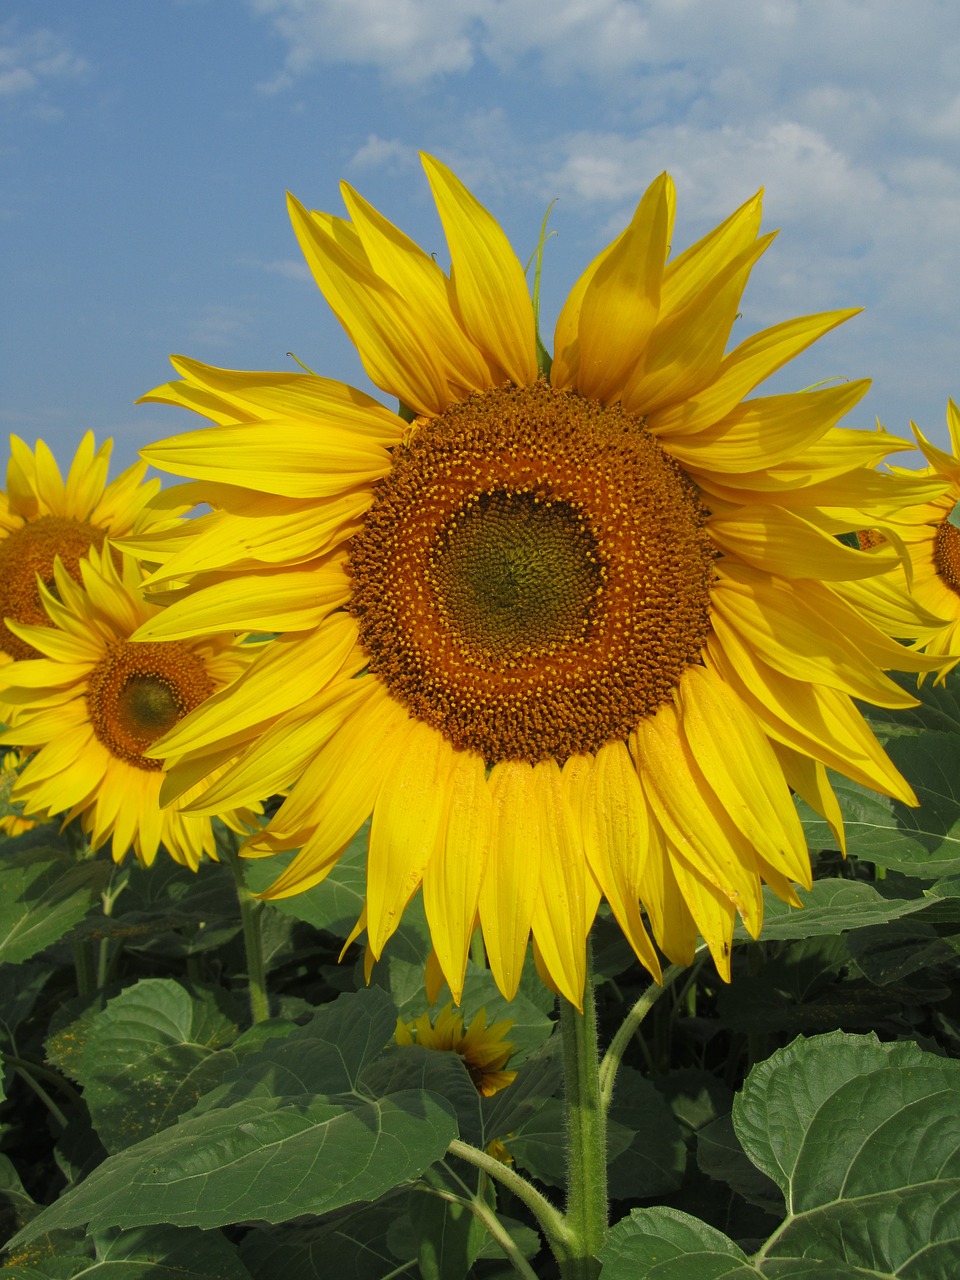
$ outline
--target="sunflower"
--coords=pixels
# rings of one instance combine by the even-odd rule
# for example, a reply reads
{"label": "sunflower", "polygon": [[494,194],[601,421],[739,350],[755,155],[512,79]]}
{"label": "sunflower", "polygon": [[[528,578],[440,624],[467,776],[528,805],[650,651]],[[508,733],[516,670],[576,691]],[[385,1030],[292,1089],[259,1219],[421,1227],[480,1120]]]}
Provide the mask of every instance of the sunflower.
{"label": "sunflower", "polygon": [[432,1021],[427,1013],[410,1022],[398,1019],[395,1035],[396,1042],[400,1047],[414,1044],[440,1051],[454,1052],[461,1057],[478,1092],[484,1097],[490,1097],[514,1081],[516,1071],[503,1070],[514,1049],[514,1044],[503,1039],[513,1025],[512,1021],[506,1020],[487,1026],[486,1010],[480,1008],[465,1031],[463,1014],[454,1010],[452,1003],[448,1003]]}
{"label": "sunflower", "polygon": [[7,750],[0,759],[0,802],[11,811],[0,816],[0,833],[12,838],[33,829],[39,824],[33,820],[23,817],[19,811],[20,805],[11,805],[11,793],[16,782],[18,770],[22,762],[21,755],[18,751]]}
{"label": "sunflower", "polygon": [[[950,454],[938,449],[911,423],[917,442],[929,466],[921,475],[947,485],[943,491],[928,502],[909,507],[900,514],[900,538],[907,555],[885,578],[868,580],[867,588],[873,591],[891,588],[910,592],[917,608],[932,615],[931,624],[921,632],[901,631],[901,635],[917,635],[927,654],[939,656],[943,663],[938,679],[942,680],[960,661],[960,529],[952,517],[960,498],[960,410],[951,399],[946,410],[951,446]],[[877,530],[864,530],[858,536],[863,549],[884,548],[885,536]],[[918,472],[897,468],[898,475],[915,478]]]}
{"label": "sunflower", "polygon": [[364,820],[371,818],[363,927],[378,959],[412,896],[421,888],[437,961],[459,1002],[471,936],[479,921],[492,973],[507,999],[516,992],[529,940],[546,981],[579,1006],[585,977],[586,935],[604,897],[641,962],[659,977],[658,950],[686,964],[701,933],[726,979],[736,914],[755,937],[762,922],[761,881],[792,904],[811,871],[791,787],[843,834],[826,766],[908,804],[916,801],[856,709],[854,698],[896,708],[913,701],[883,670],[924,670],[930,661],[902,648],[835,588],[893,567],[895,548],[868,555],[835,537],[866,526],[887,529],[900,506],[939,495],[943,483],[878,474],[875,464],[910,441],[835,425],[865,394],[867,382],[744,399],[767,376],[855,312],[839,311],[783,322],[725,350],[750,270],[773,238],[759,235],[759,194],[669,263],[675,192],[666,173],[652,182],[627,229],[582,273],[557,319],[552,363],[542,345],[524,271],[496,221],[442,163],[423,157],[452,258],[450,275],[346,185],[347,221],[290,203],[294,228],[313,273],[375,384],[401,401],[396,413],[354,388],[307,373],[245,373],[174,359],[180,377],[145,398],[192,408],[218,425],[153,444],[146,459],[191,481],[181,496],[212,508],[185,533],[134,540],[159,563],[170,606],[137,633],[153,640],[248,628],[280,633],[272,648],[232,687],[186,718],[153,749],[175,759],[164,794],[196,785],[214,765],[226,770],[189,809],[196,812],[290,786],[287,800],[244,850],[250,857],[300,849],[267,896],[293,895],[323,880]]}
{"label": "sunflower", "polygon": [[85,433],[64,481],[49,447],[40,439],[33,452],[19,436],[10,436],[11,453],[7,471],[7,491],[0,498],[0,662],[38,657],[38,650],[12,631],[3,619],[38,626],[50,625],[38,591],[38,576],[49,588],[54,582],[53,567],[57,555],[73,579],[79,582],[79,562],[93,548],[101,548],[106,537],[126,534],[145,521],[157,524],[159,516],[145,513],[146,504],[159,490],[159,480],[143,481],[148,466],[140,461],[107,485],[108,468],[113,442],[109,440],[97,450],[93,433]]}
{"label": "sunflower", "polygon": [[[164,643],[131,640],[133,631],[157,611],[156,605],[144,603],[140,589],[143,573],[131,556],[124,556],[119,571],[108,542],[99,550],[93,546],[79,563],[79,584],[59,559],[55,559],[52,589],[39,587],[47,625],[10,623],[12,633],[43,656],[0,666],[0,693],[17,708],[16,722],[0,739],[31,753],[11,791],[11,800],[23,802],[24,813],[45,820],[64,814],[64,823],[78,816],[95,849],[112,837],[112,857],[119,863],[131,847],[142,864],[151,865],[161,842],[176,860],[196,869],[203,854],[217,857],[211,818],[182,812],[180,805],[164,810],[160,807],[161,765],[143,754],[153,741],[211,694],[237,678],[250,657],[232,638]],[[243,814],[221,814],[238,832]]]}

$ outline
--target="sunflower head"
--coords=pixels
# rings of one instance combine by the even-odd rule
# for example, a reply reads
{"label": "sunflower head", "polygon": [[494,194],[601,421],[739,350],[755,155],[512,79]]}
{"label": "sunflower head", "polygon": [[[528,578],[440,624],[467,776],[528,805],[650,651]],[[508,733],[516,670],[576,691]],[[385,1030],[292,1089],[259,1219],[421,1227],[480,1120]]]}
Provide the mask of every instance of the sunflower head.
{"label": "sunflower head", "polygon": [[[158,611],[142,596],[142,571],[132,557],[119,557],[107,544],[101,552],[92,548],[80,563],[77,583],[58,557],[54,565],[54,590],[39,587],[47,625],[10,623],[12,632],[42,655],[0,667],[0,693],[15,709],[14,719],[1,741],[22,746],[28,758],[12,788],[12,798],[22,803],[26,814],[48,820],[59,815],[67,821],[78,816],[95,849],[110,839],[116,862],[132,848],[143,864],[151,864],[161,842],[175,859],[196,868],[202,855],[217,856],[210,820],[182,813],[179,806],[161,809],[162,765],[147,753],[160,736],[242,672],[253,653],[234,640],[143,642],[130,638],[138,625]],[[240,831],[248,814],[226,812],[223,817]]]}
{"label": "sunflower head", "polygon": [[38,651],[8,626],[5,619],[37,626],[50,625],[40,594],[40,584],[55,591],[54,565],[57,557],[72,580],[80,582],[80,563],[91,550],[101,550],[106,537],[121,535],[150,520],[145,506],[159,488],[159,481],[145,482],[146,464],[137,463],[108,485],[107,477],[112,440],[96,449],[93,433],[85,433],[64,481],[53,455],[41,439],[32,451],[18,436],[10,436],[11,454],[7,470],[7,490],[0,494],[0,653],[13,660],[38,657]]}
{"label": "sunflower head", "polygon": [[517,1072],[504,1070],[515,1046],[504,1038],[514,1024],[510,1019],[487,1025],[486,1010],[481,1007],[465,1030],[464,1016],[449,1003],[432,1019],[425,1013],[409,1023],[398,1018],[394,1041],[400,1046],[417,1044],[425,1048],[454,1053],[461,1057],[478,1092],[484,1097],[489,1097],[513,1082]]}
{"label": "sunflower head", "polygon": [[[167,758],[223,771],[192,809],[249,799],[260,777],[290,794],[247,852],[300,851],[268,892],[279,898],[318,884],[362,825],[371,820],[363,928],[378,959],[412,897],[421,890],[437,962],[456,1001],[462,994],[471,936],[479,921],[492,974],[508,999],[516,993],[530,942],[541,973],[570,1001],[581,1002],[587,934],[604,897],[642,964],[659,978],[661,953],[687,964],[701,934],[726,978],[737,914],[754,937],[762,927],[762,883],[793,905],[812,872],[791,788],[844,835],[827,768],[911,804],[915,799],[870,732],[855,700],[893,707],[913,701],[884,671],[928,669],[934,662],[895,643],[884,611],[859,586],[897,566],[900,508],[939,495],[943,483],[877,472],[881,460],[912,442],[838,425],[868,389],[865,380],[786,394],[754,394],[761,382],[855,312],[840,311],[785,321],[731,344],[749,274],[774,237],[760,234],[759,194],[684,251],[671,257],[676,190],[666,173],[653,181],[626,229],[585,268],[558,315],[551,359],[538,359],[537,319],[522,265],[495,219],[441,162],[423,159],[449,248],[449,272],[346,185],[346,219],[289,203],[295,232],[318,285],[353,342],[370,381],[402,406],[398,413],[357,389],[310,374],[240,373],[175,358],[179,378],[147,396],[203,413],[218,425],[151,445],[144,456],[190,481],[188,493],[212,508],[190,531],[150,534],[138,547],[162,565],[153,582],[178,592],[168,611],[140,627],[137,639],[181,639],[248,628],[280,633],[242,689],[184,717],[154,748]],[[837,537],[875,528],[886,541],[867,553]]]}

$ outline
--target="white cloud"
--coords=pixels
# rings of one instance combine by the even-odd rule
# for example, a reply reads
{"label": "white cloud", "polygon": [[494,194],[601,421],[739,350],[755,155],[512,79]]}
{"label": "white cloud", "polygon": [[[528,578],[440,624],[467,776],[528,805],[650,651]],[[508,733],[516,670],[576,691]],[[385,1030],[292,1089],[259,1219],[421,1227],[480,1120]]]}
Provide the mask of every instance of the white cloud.
{"label": "white cloud", "polygon": [[365,143],[357,150],[348,163],[350,168],[356,170],[383,169],[389,173],[393,173],[417,167],[418,162],[417,148],[396,139],[384,139],[374,133],[369,133]]}
{"label": "white cloud", "polygon": [[[0,25],[0,97],[10,99],[24,97],[43,97],[44,91],[54,82],[82,77],[89,69],[88,62],[70,49],[62,36],[46,27],[21,32],[13,21]],[[52,111],[47,107],[43,114],[50,115]]]}
{"label": "white cloud", "polygon": [[237,260],[238,265],[244,266],[297,281],[308,282],[313,280],[309,267],[302,259],[287,259],[265,260],[253,257],[246,256]]}
{"label": "white cloud", "polygon": [[209,347],[226,348],[245,338],[249,333],[254,317],[249,311],[224,305],[212,304],[204,307],[199,315],[192,318],[188,324],[186,332],[189,342],[199,347]]}

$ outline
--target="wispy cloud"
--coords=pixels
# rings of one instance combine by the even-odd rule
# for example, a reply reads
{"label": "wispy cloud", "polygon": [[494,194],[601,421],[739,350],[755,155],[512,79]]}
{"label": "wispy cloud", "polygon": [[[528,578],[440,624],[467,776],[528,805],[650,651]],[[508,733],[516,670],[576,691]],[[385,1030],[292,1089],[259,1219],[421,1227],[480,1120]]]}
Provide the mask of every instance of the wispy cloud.
{"label": "wispy cloud", "polygon": [[248,336],[255,317],[246,309],[217,304],[212,304],[204,307],[200,313],[189,321],[186,332],[189,341],[199,347],[228,348]]}
{"label": "wispy cloud", "polygon": [[47,28],[37,28],[22,32],[16,22],[0,23],[0,99],[26,99],[35,112],[52,118],[61,114],[49,100],[46,92],[56,82],[80,78],[90,70],[89,62],[70,48],[63,36]]}

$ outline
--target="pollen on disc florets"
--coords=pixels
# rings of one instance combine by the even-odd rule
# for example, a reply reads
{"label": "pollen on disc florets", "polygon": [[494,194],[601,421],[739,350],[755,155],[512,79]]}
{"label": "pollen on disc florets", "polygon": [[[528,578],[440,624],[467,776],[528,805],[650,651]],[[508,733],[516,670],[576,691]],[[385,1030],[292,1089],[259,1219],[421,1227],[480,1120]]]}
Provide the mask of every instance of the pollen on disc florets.
{"label": "pollen on disc florets", "polygon": [[457,403],[435,420],[423,420],[400,447],[350,548],[351,602],[371,669],[412,715],[434,726],[458,748],[476,751],[488,761],[563,759],[625,736],[669,698],[685,668],[697,660],[708,631],[714,553],[696,487],[635,415],[539,384],[498,388]]}
{"label": "pollen on disc florets", "polygon": [[105,530],[78,519],[54,515],[45,515],[29,521],[0,540],[0,648],[15,660],[39,657],[37,650],[8,629],[3,619],[10,618],[22,624],[51,625],[40,598],[37,576],[50,588],[54,589],[54,565],[57,555],[72,578],[80,580],[79,562],[92,549],[102,547],[106,535]]}
{"label": "pollen on disc florets", "polygon": [[145,757],[144,751],[214,691],[214,685],[202,660],[181,642],[121,641],[114,642],[88,678],[86,698],[91,725],[97,738],[115,757],[144,770],[155,771],[162,769],[162,762]]}
{"label": "pollen on disc florets", "polygon": [[945,518],[937,526],[934,544],[934,560],[937,571],[941,578],[955,593],[960,594],[960,530]]}

